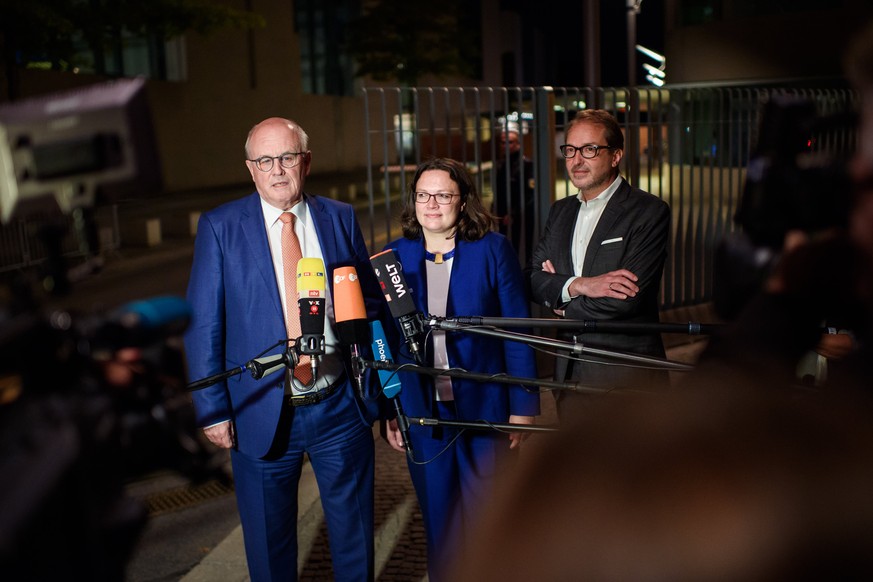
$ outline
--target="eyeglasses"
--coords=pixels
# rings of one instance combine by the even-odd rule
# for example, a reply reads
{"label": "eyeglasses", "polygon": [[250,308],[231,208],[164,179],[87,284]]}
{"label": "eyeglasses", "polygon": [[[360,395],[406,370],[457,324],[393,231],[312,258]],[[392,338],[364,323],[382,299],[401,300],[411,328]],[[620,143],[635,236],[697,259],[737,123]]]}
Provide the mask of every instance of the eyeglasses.
{"label": "eyeglasses", "polygon": [[564,158],[570,159],[575,157],[577,151],[581,153],[582,157],[588,159],[594,158],[598,155],[600,150],[607,150],[616,149],[615,147],[609,146],[591,145],[577,146],[566,144],[559,146],[559,148]]}
{"label": "eyeglasses", "polygon": [[278,156],[271,157],[269,156],[262,156],[256,159],[251,159],[247,161],[255,163],[258,169],[263,172],[268,172],[273,168],[274,160],[278,160],[281,167],[286,169],[290,169],[294,167],[299,163],[301,156],[306,154],[308,152],[288,152]]}
{"label": "eyeglasses", "polygon": [[447,205],[452,203],[453,197],[461,195],[445,192],[441,192],[433,194],[421,191],[422,192],[415,192],[415,201],[419,204],[428,204],[431,198],[435,199],[438,205]]}

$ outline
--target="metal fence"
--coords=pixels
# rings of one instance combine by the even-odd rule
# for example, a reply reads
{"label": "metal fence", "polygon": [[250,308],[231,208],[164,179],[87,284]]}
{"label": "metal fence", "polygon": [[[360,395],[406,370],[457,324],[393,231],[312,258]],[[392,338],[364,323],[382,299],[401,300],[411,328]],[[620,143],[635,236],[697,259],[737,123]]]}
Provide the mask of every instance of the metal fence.
{"label": "metal fence", "polygon": [[[95,252],[94,248],[87,249],[84,240],[82,218],[77,214],[63,215],[55,211],[54,213],[30,213],[24,218],[14,218],[6,224],[0,224],[0,274],[22,270],[37,266],[48,260],[53,253],[59,253],[69,259],[84,258],[86,254]],[[117,206],[112,205],[102,210],[99,222],[93,226],[98,229],[99,252],[119,250],[121,237],[119,228]]]}
{"label": "metal fence", "polygon": [[[673,211],[671,243],[661,288],[661,308],[685,307],[711,301],[713,290],[713,258],[719,239],[737,229],[733,217],[742,195],[748,163],[756,144],[762,107],[776,95],[792,96],[814,104],[817,118],[856,110],[857,96],[850,90],[837,89],[700,87],[676,88],[578,88],[510,87],[488,88],[432,87],[424,88],[369,88],[364,91],[367,140],[370,246],[374,250],[401,234],[398,218],[403,204],[402,196],[418,163],[430,156],[450,157],[467,163],[485,200],[494,201],[499,171],[509,172],[508,153],[497,141],[501,131],[518,127],[521,131],[521,154],[533,162],[534,205],[520,208],[523,231],[531,230],[536,242],[552,201],[574,193],[557,146],[563,143],[563,130],[578,110],[589,108],[607,109],[617,117],[626,137],[622,174],[632,184],[663,198]],[[846,159],[855,148],[854,125],[828,131],[808,145],[812,152]],[[527,249],[518,248],[521,261]]]}

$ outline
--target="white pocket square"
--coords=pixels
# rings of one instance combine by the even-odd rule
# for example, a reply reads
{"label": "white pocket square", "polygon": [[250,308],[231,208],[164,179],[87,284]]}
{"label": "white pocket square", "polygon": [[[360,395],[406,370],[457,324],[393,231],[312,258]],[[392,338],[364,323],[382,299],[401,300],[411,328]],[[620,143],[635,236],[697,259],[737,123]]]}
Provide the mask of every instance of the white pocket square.
{"label": "white pocket square", "polygon": [[609,239],[602,241],[601,246],[612,243],[619,242],[623,240],[623,237],[619,237],[615,238]]}

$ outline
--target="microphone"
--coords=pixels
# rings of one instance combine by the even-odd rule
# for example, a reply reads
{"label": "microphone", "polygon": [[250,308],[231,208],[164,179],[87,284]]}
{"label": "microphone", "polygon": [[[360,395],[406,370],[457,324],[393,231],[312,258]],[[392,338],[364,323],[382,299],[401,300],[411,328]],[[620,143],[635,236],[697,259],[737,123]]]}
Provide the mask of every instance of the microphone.
{"label": "microphone", "polygon": [[409,288],[402,274],[402,266],[394,250],[389,249],[371,257],[371,262],[392,315],[398,322],[407,345],[414,358],[419,364],[424,363],[416,337],[424,330],[424,317],[416,308]]}
{"label": "microphone", "polygon": [[312,370],[313,382],[317,377],[317,370],[320,356],[325,354],[324,322],[325,300],[325,271],[323,259],[318,258],[301,258],[297,265],[297,283],[299,315],[302,335],[296,345],[298,354],[309,356]]}
{"label": "microphone", "polygon": [[166,295],[126,303],[112,312],[107,317],[88,321],[83,326],[83,335],[89,339],[89,347],[93,350],[113,350],[124,347],[146,347],[169,337],[181,334],[188,326],[191,316],[191,308],[187,301],[178,297]]}
{"label": "microphone", "polygon": [[[373,355],[375,360],[390,363],[393,361],[391,352],[381,322],[374,321],[369,324],[373,339],[372,344]],[[378,374],[383,393],[388,398],[395,398],[400,392],[402,386],[398,375],[393,371],[379,369]]]}
{"label": "microphone", "polygon": [[333,275],[333,301],[338,337],[341,343],[351,346],[353,374],[359,394],[363,399],[363,371],[358,362],[360,355],[360,345],[371,342],[371,334],[368,325],[365,305],[360,283],[355,267],[349,266],[335,269]]}
{"label": "microphone", "polygon": [[[283,353],[255,358],[243,365],[201,379],[188,384],[186,389],[193,391],[208,387],[233,376],[241,374],[244,370],[249,370],[253,379],[257,380],[287,367],[293,370],[298,362],[298,357],[293,348],[287,348]],[[279,343],[286,343],[284,339]]]}
{"label": "microphone", "polygon": [[[409,458],[413,459],[413,449],[409,435],[409,425],[408,418],[403,411],[399,396],[402,387],[398,374],[389,370],[377,370],[383,394],[392,400],[397,416],[398,427],[401,433],[404,448]],[[378,320],[369,323],[373,338],[372,349],[375,359],[384,362],[392,362],[392,356],[382,324]]]}
{"label": "microphone", "polygon": [[297,354],[292,349],[287,349],[282,353],[253,359],[246,363],[244,367],[251,373],[252,378],[259,380],[275,372],[283,369],[287,367],[293,370],[296,366],[298,362]]}

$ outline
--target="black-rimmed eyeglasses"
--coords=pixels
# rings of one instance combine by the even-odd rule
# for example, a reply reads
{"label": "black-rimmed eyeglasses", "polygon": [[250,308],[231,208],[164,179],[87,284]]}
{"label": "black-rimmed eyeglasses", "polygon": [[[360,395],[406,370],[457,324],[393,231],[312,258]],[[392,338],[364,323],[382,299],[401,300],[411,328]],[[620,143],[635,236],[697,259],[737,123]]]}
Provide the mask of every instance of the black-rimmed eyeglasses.
{"label": "black-rimmed eyeglasses", "polygon": [[611,146],[603,146],[590,144],[581,146],[576,146],[568,144],[560,145],[559,148],[563,157],[569,159],[574,158],[577,152],[581,153],[582,157],[588,159],[595,158],[598,154],[600,150],[606,150],[617,149]]}
{"label": "black-rimmed eyeglasses", "polygon": [[296,166],[299,162],[302,156],[308,152],[287,152],[279,156],[262,156],[256,159],[251,159],[247,161],[255,163],[258,169],[263,172],[268,172],[273,168],[274,160],[278,160],[281,167],[285,169],[290,169]]}
{"label": "black-rimmed eyeglasses", "polygon": [[427,192],[420,191],[414,193],[416,203],[421,204],[428,204],[432,196],[435,199],[438,205],[447,205],[452,203],[453,197],[460,195],[446,192],[441,192],[432,194]]}

